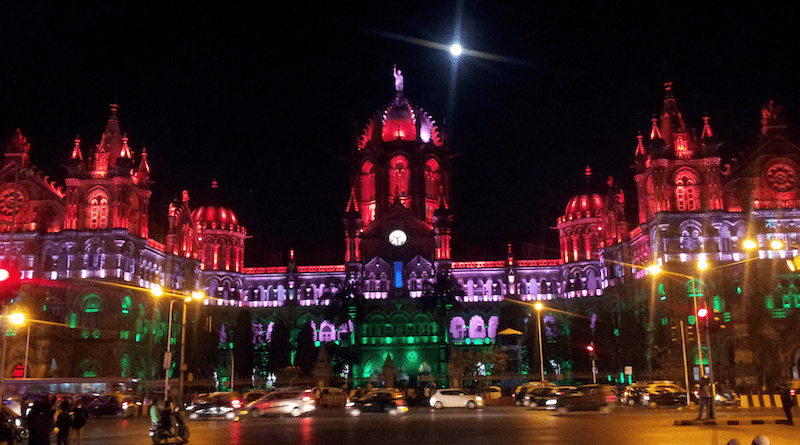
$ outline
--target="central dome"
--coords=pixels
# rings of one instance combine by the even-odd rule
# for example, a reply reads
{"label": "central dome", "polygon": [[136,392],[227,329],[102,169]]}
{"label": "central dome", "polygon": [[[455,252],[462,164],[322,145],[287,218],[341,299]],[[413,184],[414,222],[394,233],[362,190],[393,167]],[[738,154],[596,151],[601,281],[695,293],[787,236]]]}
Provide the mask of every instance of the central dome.
{"label": "central dome", "polygon": [[238,225],[238,219],[232,211],[223,207],[215,207],[211,206],[203,207],[201,206],[193,211],[192,214],[193,220],[197,223],[215,224],[220,226],[229,224]]}
{"label": "central dome", "polygon": [[565,211],[565,215],[566,220],[570,220],[577,219],[602,216],[605,205],[604,199],[600,194],[594,193],[592,194],[586,194],[574,197],[569,202]]}

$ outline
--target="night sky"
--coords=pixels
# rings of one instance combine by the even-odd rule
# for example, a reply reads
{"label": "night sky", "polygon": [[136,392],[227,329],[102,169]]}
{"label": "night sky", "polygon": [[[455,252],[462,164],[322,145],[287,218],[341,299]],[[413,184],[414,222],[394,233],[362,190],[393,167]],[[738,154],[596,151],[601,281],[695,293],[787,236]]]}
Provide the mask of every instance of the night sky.
{"label": "night sky", "polygon": [[[405,75],[405,96],[452,131],[455,162],[453,210],[456,218],[453,245],[455,259],[502,259],[507,241],[516,243],[521,257],[558,257],[554,225],[570,197],[587,191],[583,168],[593,166],[595,189],[601,190],[610,174],[624,186],[629,205],[635,202],[631,167],[637,132],[648,133],[652,114],[660,112],[664,81],[670,80],[687,125],[701,129],[704,112],[723,143],[723,158],[735,157],[758,136],[760,107],[771,98],[784,107],[788,124],[800,129],[800,48],[798,11],[769,1],[743,6],[671,8],[673,2],[640,2],[634,9],[610,6],[605,2],[544,2],[558,5],[536,5],[526,2],[468,1],[463,3],[459,41],[466,48],[504,57],[500,60],[461,56],[452,89],[453,58],[444,51],[411,43],[411,38],[446,44],[454,42],[459,6],[455,1],[359,2],[209,3],[87,1],[80,7],[32,0],[0,4],[0,138],[7,140],[18,126],[29,137],[33,162],[62,185],[66,171],[60,167],[69,157],[75,134],[81,134],[84,150],[99,143],[112,102],[118,102],[120,122],[137,156],[146,147],[154,181],[151,211],[151,236],[162,239],[168,203],[187,188],[193,205],[220,204],[232,209],[253,238],[248,241],[246,266],[283,264],[288,247],[296,247],[300,264],[340,263],[343,258],[343,216],[349,191],[348,159],[367,120],[394,98],[392,66],[395,62]],[[209,185],[214,178],[221,184],[215,197]]]}

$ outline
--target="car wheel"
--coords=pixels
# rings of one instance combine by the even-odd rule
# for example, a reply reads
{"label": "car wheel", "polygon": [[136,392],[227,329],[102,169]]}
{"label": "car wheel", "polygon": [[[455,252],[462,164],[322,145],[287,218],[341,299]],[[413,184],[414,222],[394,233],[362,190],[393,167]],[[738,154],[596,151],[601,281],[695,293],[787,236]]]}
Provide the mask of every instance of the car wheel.
{"label": "car wheel", "polygon": [[236,416],[235,412],[231,411],[231,412],[226,413],[225,417],[229,420],[233,420],[237,417]]}
{"label": "car wheel", "polygon": [[565,407],[561,407],[557,409],[557,413],[560,415],[564,415],[568,414],[568,409]]}
{"label": "car wheel", "polygon": [[520,401],[516,400],[518,401],[515,401],[515,405],[517,406],[521,406],[522,405]]}
{"label": "car wheel", "polygon": [[631,406],[635,405],[635,401],[631,399],[627,401],[627,405]]}
{"label": "car wheel", "polygon": [[649,405],[651,408],[655,408],[659,405],[655,402],[650,402]]}
{"label": "car wheel", "polygon": [[434,404],[434,408],[437,409],[442,409],[444,406],[442,402],[437,402]]}
{"label": "car wheel", "polygon": [[474,401],[469,401],[467,404],[467,408],[471,409],[475,409],[477,405],[476,404]]}
{"label": "car wheel", "polygon": [[189,419],[193,420],[197,420],[199,416],[196,412],[193,412],[189,414]]}
{"label": "car wheel", "polygon": [[249,413],[251,417],[259,417],[262,415],[261,410],[253,408]]}
{"label": "car wheel", "polygon": [[388,414],[394,416],[398,414],[398,410],[395,408],[393,408],[388,411]]}
{"label": "car wheel", "polygon": [[358,409],[355,408],[351,409],[350,408],[349,413],[350,415],[356,417],[354,416],[359,416],[361,413],[362,412]]}
{"label": "car wheel", "polygon": [[290,413],[292,417],[297,417],[301,415],[302,413],[299,407],[296,407],[292,409]]}

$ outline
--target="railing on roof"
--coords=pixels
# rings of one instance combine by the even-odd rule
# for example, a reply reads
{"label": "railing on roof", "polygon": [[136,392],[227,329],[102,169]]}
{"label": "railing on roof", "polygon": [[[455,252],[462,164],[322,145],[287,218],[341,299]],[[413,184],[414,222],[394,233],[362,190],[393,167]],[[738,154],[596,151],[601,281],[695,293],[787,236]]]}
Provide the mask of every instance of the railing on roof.
{"label": "railing on roof", "polygon": [[481,268],[500,268],[506,265],[506,261],[467,261],[463,262],[453,262],[451,267],[454,269]]}
{"label": "railing on roof", "polygon": [[300,266],[297,268],[299,273],[318,272],[345,272],[345,265],[312,265],[310,266]]}
{"label": "railing on roof", "polygon": [[156,249],[161,252],[165,252],[165,245],[156,241],[152,239],[148,238],[147,241],[147,245],[151,247]]}
{"label": "railing on roof", "polygon": [[563,261],[560,259],[542,259],[538,260],[519,260],[516,264],[520,267],[526,267],[555,266],[559,266],[563,264]]}
{"label": "railing on roof", "polygon": [[255,267],[243,268],[243,273],[248,274],[282,274],[287,272],[288,268],[285,266],[274,266],[272,267]]}

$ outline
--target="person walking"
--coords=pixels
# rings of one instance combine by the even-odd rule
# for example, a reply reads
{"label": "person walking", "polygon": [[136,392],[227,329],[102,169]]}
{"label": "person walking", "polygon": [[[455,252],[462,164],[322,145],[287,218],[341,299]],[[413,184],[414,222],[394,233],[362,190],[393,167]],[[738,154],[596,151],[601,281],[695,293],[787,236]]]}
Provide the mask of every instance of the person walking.
{"label": "person walking", "polygon": [[70,411],[70,407],[69,402],[65,399],[60,403],[58,415],[57,415],[55,424],[56,430],[56,439],[57,445],[69,445],[69,436],[73,421]]}
{"label": "person walking", "polygon": [[778,387],[784,413],[785,413],[789,425],[793,425],[792,407],[794,406],[795,402],[794,398],[791,393],[788,383],[784,383]]}
{"label": "person walking", "polygon": [[707,411],[706,419],[713,419],[711,403],[713,403],[712,396],[711,383],[707,375],[703,375],[700,381],[699,388],[699,410],[697,419],[702,421],[704,409]]}
{"label": "person walking", "polygon": [[73,413],[73,418],[71,427],[73,431],[72,435],[74,439],[73,442],[76,445],[82,445],[82,440],[83,428],[86,424],[88,419],[88,414],[85,408],[80,406],[75,406]]}
{"label": "person walking", "polygon": [[28,418],[30,434],[29,445],[50,445],[50,435],[53,429],[53,416],[49,402],[45,401],[36,401],[32,407]]}

